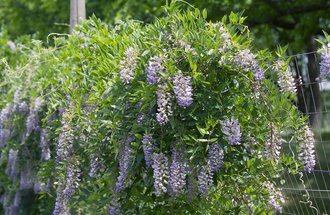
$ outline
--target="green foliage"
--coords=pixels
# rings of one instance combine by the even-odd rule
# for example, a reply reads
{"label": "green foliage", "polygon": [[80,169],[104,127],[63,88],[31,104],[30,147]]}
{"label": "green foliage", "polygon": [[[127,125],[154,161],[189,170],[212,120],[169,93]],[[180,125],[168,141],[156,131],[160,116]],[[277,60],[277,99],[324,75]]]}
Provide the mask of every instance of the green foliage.
{"label": "green foliage", "polygon": [[[78,187],[69,198],[60,201],[74,214],[104,214],[109,206],[118,206],[124,214],[218,214],[238,213],[271,214],[274,210],[268,203],[271,194],[265,183],[269,181],[277,185],[281,176],[288,170],[293,172],[303,169],[291,153],[297,154],[301,133],[297,133],[305,124],[305,120],[294,105],[294,95],[282,92],[277,84],[278,72],[274,66],[277,60],[266,50],[255,52],[256,62],[265,73],[265,79],[256,80],[254,68],[242,69],[235,61],[239,52],[252,49],[247,27],[243,24],[244,18],[239,14],[232,13],[220,22],[206,21],[207,12],[192,8],[183,13],[177,3],[172,3],[165,7],[166,16],[146,25],[136,21],[119,22],[113,26],[106,25],[94,17],[75,29],[71,36],[54,37],[54,47],[44,48],[36,41],[23,53],[28,59],[24,65],[4,68],[2,75],[1,106],[4,110],[7,104],[13,108],[25,101],[30,107],[29,115],[13,110],[10,121],[1,121],[3,128],[10,129],[10,138],[1,151],[0,191],[9,201],[3,204],[5,209],[13,207],[13,195],[19,193],[24,196],[20,187],[23,171],[27,168],[33,169],[36,180],[42,188],[37,194],[38,198],[29,198],[30,212],[37,214],[52,214],[55,200],[70,185],[70,168],[78,171]],[[163,153],[170,159],[173,148],[184,148],[182,158],[192,169],[190,174],[193,188],[198,184],[197,179],[202,167],[208,163],[208,150],[214,142],[224,151],[223,166],[214,174],[207,199],[197,195],[189,200],[187,190],[175,197],[167,193],[159,196],[155,195],[153,169],[146,167],[142,140],[145,133],[153,133],[154,153]],[[175,87],[173,81],[180,71],[192,80],[193,102],[189,107],[184,108],[178,105],[178,97],[174,93]],[[293,152],[281,153],[278,162],[272,157],[268,160],[263,156],[266,141],[272,141],[273,129],[280,131],[283,145],[291,144]],[[171,95],[170,102],[173,112],[167,124],[161,126],[157,120],[159,109],[157,92],[163,84]],[[242,133],[241,145],[230,145],[220,123],[233,116],[237,119]],[[165,71],[159,73],[160,84],[148,85],[146,72],[150,58],[162,55]],[[137,55],[133,76],[128,84],[124,84],[121,77],[128,48],[133,48]],[[116,184],[127,145],[131,153],[127,179],[122,192],[116,192]],[[9,163],[8,158],[10,150],[19,150],[18,177],[11,177],[5,173]],[[42,150],[40,146],[41,129],[47,129],[51,159],[41,159]],[[90,161],[97,159],[100,165],[97,177],[90,177]],[[31,112],[37,116],[33,131],[28,136],[27,129]],[[229,46],[225,47],[224,35],[228,35]],[[37,109],[40,98],[43,102],[41,108]],[[143,116],[141,124],[136,118]],[[21,214],[26,213],[21,204]],[[19,94],[15,101],[14,96],[18,90]]]}

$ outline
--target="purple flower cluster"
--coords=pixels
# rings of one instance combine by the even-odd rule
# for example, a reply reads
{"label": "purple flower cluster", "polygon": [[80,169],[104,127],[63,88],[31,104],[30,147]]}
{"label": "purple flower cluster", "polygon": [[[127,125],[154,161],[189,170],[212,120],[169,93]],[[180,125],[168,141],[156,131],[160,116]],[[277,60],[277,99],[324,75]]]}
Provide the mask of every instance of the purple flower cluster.
{"label": "purple flower cluster", "polygon": [[68,162],[67,161],[66,172],[66,179],[65,188],[63,191],[64,198],[69,199],[73,196],[74,193],[77,189],[79,187],[80,177],[81,172],[79,168],[79,164],[78,160],[72,159]]}
{"label": "purple flower cluster", "polygon": [[230,35],[226,29],[222,26],[221,25],[219,29],[220,35],[220,39],[221,43],[218,48],[219,53],[222,54],[228,51],[231,47],[233,45],[231,40]]}
{"label": "purple flower cluster", "polygon": [[10,135],[10,130],[8,129],[0,128],[0,149],[6,146],[7,143]]}
{"label": "purple flower cluster", "polygon": [[153,141],[152,136],[152,134],[144,134],[143,137],[142,143],[143,147],[145,162],[147,167],[151,167],[153,163],[152,156],[154,148],[154,146],[152,142]]}
{"label": "purple flower cluster", "polygon": [[165,69],[162,64],[163,58],[163,57],[158,55],[151,58],[150,59],[148,63],[148,66],[146,70],[147,76],[147,83],[151,85],[159,82],[159,79],[158,74],[162,72],[164,72]]}
{"label": "purple flower cluster", "polygon": [[48,138],[48,130],[46,129],[41,129],[40,136],[40,141],[39,146],[41,150],[41,160],[49,160],[50,158],[50,150]]}
{"label": "purple flower cluster", "polygon": [[17,161],[18,155],[18,150],[16,150],[10,149],[8,156],[8,160],[6,170],[6,174],[13,179],[15,179],[18,175]]}
{"label": "purple flower cluster", "polygon": [[53,211],[53,215],[70,215],[68,204],[68,198],[67,200],[64,196],[63,190],[62,190],[64,185],[60,185],[59,190],[58,188],[56,199],[55,206]]}
{"label": "purple flower cluster", "polygon": [[330,77],[330,42],[328,45],[328,48],[325,47],[325,52],[321,54],[320,65],[320,78],[324,79]]}
{"label": "purple flower cluster", "polygon": [[19,103],[17,109],[18,112],[25,115],[26,114],[29,112],[29,108],[28,104],[24,101],[23,101]]}
{"label": "purple flower cluster", "polygon": [[208,164],[210,171],[215,172],[219,171],[219,170],[223,163],[224,153],[222,149],[221,149],[217,143],[212,143],[214,144],[211,144],[208,150]]}
{"label": "purple flower cluster", "polygon": [[189,201],[191,201],[195,198],[197,197],[197,180],[195,178],[195,173],[191,164],[189,164],[187,170],[188,177],[187,182],[188,180],[187,184],[188,196]]}
{"label": "purple flower cluster", "polygon": [[280,190],[275,188],[274,184],[268,181],[266,181],[265,183],[264,181],[264,186],[268,192],[269,194],[269,200],[268,202],[269,206],[273,208],[275,212],[283,213],[282,212],[283,207],[282,206],[285,202],[284,196]]}
{"label": "purple flower cluster", "polygon": [[278,60],[274,67],[274,68],[278,73],[278,83],[280,87],[282,92],[289,92],[293,94],[295,94],[297,91],[295,83],[295,79],[294,79],[289,67],[282,61],[280,60]]}
{"label": "purple flower cluster", "polygon": [[39,112],[42,106],[44,101],[43,102],[42,98],[38,97],[34,102],[33,104],[34,106],[30,108],[30,110],[26,120],[26,136],[28,137],[33,131],[37,131],[39,129],[38,122],[39,124],[38,113]]}
{"label": "purple flower cluster", "polygon": [[309,126],[307,124],[303,129],[303,137],[300,144],[300,150],[298,156],[298,158],[301,162],[304,167],[304,170],[310,173],[314,169],[316,161],[315,160],[315,142],[314,135]]}
{"label": "purple flower cluster", "polygon": [[12,105],[8,104],[5,106],[6,107],[2,109],[0,115],[0,127],[4,127],[3,126],[6,121],[8,121],[12,114],[14,110]]}
{"label": "purple flower cluster", "polygon": [[226,120],[221,122],[222,127],[222,131],[225,135],[227,140],[230,145],[240,145],[241,143],[241,133],[240,126],[237,119],[235,119],[232,115],[231,119],[226,119]]}
{"label": "purple flower cluster", "polygon": [[111,201],[109,208],[108,206],[107,214],[110,215],[118,215],[122,214],[121,211],[121,205],[119,201],[119,198],[115,196],[114,196]]}
{"label": "purple flower cluster", "polygon": [[213,173],[210,169],[208,165],[205,165],[201,167],[198,177],[198,190],[202,198],[203,197],[207,197],[209,192],[209,189],[211,185],[213,182]]}
{"label": "purple flower cluster", "polygon": [[255,55],[251,53],[251,51],[247,49],[245,49],[243,50],[238,52],[233,59],[233,62],[234,64],[242,69],[247,72],[251,70],[254,72],[254,76],[255,80],[260,81],[264,79],[264,72],[258,65],[255,59]]}
{"label": "purple flower cluster", "polygon": [[97,154],[93,154],[90,158],[90,167],[89,176],[91,177],[98,178],[100,175],[100,170],[104,168],[104,164],[101,162],[101,158],[98,157]]}
{"label": "purple flower cluster", "polygon": [[158,90],[157,93],[157,104],[158,108],[157,109],[156,118],[159,124],[161,125],[165,125],[169,120],[169,116],[173,115],[172,114],[171,99],[171,95],[168,91],[168,87],[164,85],[160,85]]}
{"label": "purple flower cluster", "polygon": [[133,80],[134,76],[134,70],[136,69],[138,57],[137,51],[134,48],[130,47],[123,53],[125,54],[125,58],[124,59],[120,61],[120,78],[122,83],[124,84],[128,84]]}
{"label": "purple flower cluster", "polygon": [[174,196],[179,194],[183,193],[184,188],[186,184],[186,174],[187,176],[186,166],[184,161],[182,161],[182,153],[180,152],[176,149],[174,149],[172,155],[172,162],[170,167],[170,171],[169,186],[171,192]]}
{"label": "purple flower cluster", "polygon": [[153,168],[154,187],[156,192],[154,193],[158,196],[159,196],[164,193],[167,193],[167,187],[168,183],[169,175],[168,158],[162,153],[154,153],[153,158],[154,158],[154,162],[152,166]]}
{"label": "purple flower cluster", "polygon": [[121,151],[119,163],[119,175],[117,179],[116,186],[115,188],[116,192],[120,192],[124,190],[125,188],[128,177],[129,172],[129,168],[131,164],[131,154],[132,150],[130,144],[132,140],[131,139],[133,138],[128,138],[128,140],[126,140],[125,146],[123,151]]}
{"label": "purple flower cluster", "polygon": [[35,174],[33,172],[30,167],[25,167],[23,171],[21,171],[20,180],[20,190],[31,189],[34,187]]}
{"label": "purple flower cluster", "polygon": [[183,76],[182,72],[178,70],[178,74],[174,77],[173,82],[174,92],[176,96],[179,107],[180,106],[185,108],[190,106],[193,102],[193,100],[192,95],[193,97],[191,82],[191,77],[187,76]]}
{"label": "purple flower cluster", "polygon": [[63,161],[61,160],[65,160],[69,157],[68,156],[72,151],[74,137],[73,130],[71,126],[71,117],[72,119],[71,113],[67,110],[65,110],[62,116],[62,118],[61,122],[62,126],[58,140],[56,147],[56,162]]}
{"label": "purple flower cluster", "polygon": [[268,136],[268,140],[266,141],[265,146],[264,155],[267,160],[271,160],[272,158],[277,164],[279,159],[282,145],[280,134],[275,127],[272,126],[270,130],[270,132]]}

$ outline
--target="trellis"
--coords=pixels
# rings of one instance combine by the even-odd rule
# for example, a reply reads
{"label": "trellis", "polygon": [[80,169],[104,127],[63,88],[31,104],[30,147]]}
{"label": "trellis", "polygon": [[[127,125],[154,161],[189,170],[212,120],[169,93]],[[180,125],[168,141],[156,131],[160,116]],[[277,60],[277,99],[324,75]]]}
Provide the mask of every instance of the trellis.
{"label": "trellis", "polygon": [[282,187],[283,191],[287,197],[287,203],[282,214],[328,214],[330,210],[330,163],[327,158],[330,158],[330,128],[329,124],[330,118],[330,82],[326,80],[322,80],[318,78],[319,64],[319,57],[317,52],[310,52],[291,56],[291,61],[290,66],[292,73],[296,80],[296,84],[298,92],[298,98],[297,106],[301,109],[303,113],[309,116],[311,125],[313,129],[315,137],[316,158],[317,162],[314,170],[310,173],[306,172],[296,175],[287,174],[284,178],[287,183]]}

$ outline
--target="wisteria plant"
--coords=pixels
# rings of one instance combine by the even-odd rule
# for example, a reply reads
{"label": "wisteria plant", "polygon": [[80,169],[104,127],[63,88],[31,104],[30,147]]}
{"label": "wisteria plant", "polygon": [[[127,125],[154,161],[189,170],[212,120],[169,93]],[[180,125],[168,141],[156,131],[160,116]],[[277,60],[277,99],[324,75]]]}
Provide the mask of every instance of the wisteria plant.
{"label": "wisteria plant", "polygon": [[78,26],[71,35],[54,37],[54,47],[44,48],[38,43],[33,47],[23,51],[31,56],[26,65],[6,68],[2,75],[0,130],[1,159],[0,188],[1,200],[5,214],[17,214],[24,210],[32,214],[217,214],[268,214],[281,211],[285,203],[285,197],[280,188],[285,182],[282,177],[285,173],[295,174],[299,171],[311,171],[315,164],[313,135],[305,118],[294,105],[296,89],[294,80],[288,69],[288,62],[281,49],[274,55],[266,50],[254,51],[248,28],[240,14],[232,13],[218,22],[207,21],[207,12],[195,9],[183,11],[175,1],[163,8],[167,15],[148,25],[135,21],[120,22],[113,26],[108,26],[94,17]]}

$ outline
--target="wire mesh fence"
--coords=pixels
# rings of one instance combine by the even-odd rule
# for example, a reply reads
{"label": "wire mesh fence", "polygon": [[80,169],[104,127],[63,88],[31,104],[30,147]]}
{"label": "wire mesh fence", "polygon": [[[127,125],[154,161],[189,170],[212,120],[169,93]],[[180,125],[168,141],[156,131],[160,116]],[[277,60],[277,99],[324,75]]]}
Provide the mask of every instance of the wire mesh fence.
{"label": "wire mesh fence", "polygon": [[287,203],[284,209],[284,214],[330,214],[330,139],[330,128],[329,124],[330,120],[330,81],[319,79],[319,58],[318,53],[313,52],[291,56],[290,66],[292,73],[295,78],[298,94],[297,106],[304,114],[308,115],[311,127],[313,127],[316,143],[315,147],[316,151],[316,158],[317,162],[315,168],[311,173],[305,172],[296,175],[288,174],[284,177],[286,183],[282,189],[287,197]]}

